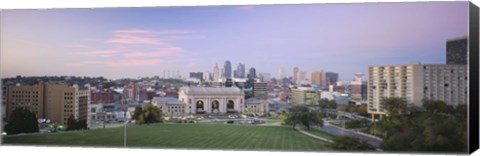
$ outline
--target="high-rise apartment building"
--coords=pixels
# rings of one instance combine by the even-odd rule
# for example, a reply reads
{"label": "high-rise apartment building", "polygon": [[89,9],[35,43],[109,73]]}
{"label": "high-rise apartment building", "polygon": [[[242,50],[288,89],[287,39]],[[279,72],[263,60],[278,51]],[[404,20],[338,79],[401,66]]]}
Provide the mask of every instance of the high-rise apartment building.
{"label": "high-rise apartment building", "polygon": [[467,58],[468,46],[468,41],[466,37],[461,37],[463,38],[452,39],[447,41],[446,44],[446,54],[447,64],[461,64],[465,65],[469,62],[467,62],[468,56]]}
{"label": "high-rise apartment building", "polygon": [[406,65],[386,66],[369,66],[368,93],[368,113],[373,114],[378,114],[382,115],[386,114],[385,108],[380,101],[382,97],[400,97],[405,98],[408,104],[413,105],[421,106],[424,98],[444,101],[448,105],[466,104],[467,100],[467,70],[466,65],[444,64],[427,64],[423,65],[418,62]]}
{"label": "high-rise apartment building", "polygon": [[51,122],[62,124],[67,124],[68,118],[72,115],[78,120],[87,120],[88,124],[88,108],[90,104],[90,89],[76,86],[69,86],[65,84],[59,84],[39,83],[39,84],[30,86],[14,85],[8,86],[7,109],[7,116],[9,116],[15,108],[21,107],[25,108],[35,113],[38,118],[43,118],[50,119]]}

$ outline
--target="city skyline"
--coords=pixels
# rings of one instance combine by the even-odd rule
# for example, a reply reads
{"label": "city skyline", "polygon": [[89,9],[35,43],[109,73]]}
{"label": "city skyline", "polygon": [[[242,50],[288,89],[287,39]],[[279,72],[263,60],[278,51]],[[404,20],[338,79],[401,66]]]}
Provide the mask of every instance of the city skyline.
{"label": "city skyline", "polygon": [[445,62],[445,42],[450,39],[466,36],[468,24],[468,2],[447,2],[425,3],[409,3],[341,4],[233,6],[186,7],[129,8],[63,9],[41,10],[10,10],[2,11],[1,48],[1,66],[0,73],[1,77],[59,75],[88,76],[102,76],[108,78],[132,78],[157,75],[161,76],[164,71],[179,71],[185,78],[189,72],[213,72],[214,64],[223,67],[225,61],[229,60],[232,67],[240,63],[245,64],[245,69],[255,68],[258,73],[269,73],[278,79],[280,69],[284,68],[287,76],[292,76],[293,67],[297,67],[303,72],[310,72],[320,70],[339,73],[340,79],[351,80],[357,72],[367,73],[368,66],[386,64],[407,64],[413,61],[418,61],[428,64],[440,64]]}

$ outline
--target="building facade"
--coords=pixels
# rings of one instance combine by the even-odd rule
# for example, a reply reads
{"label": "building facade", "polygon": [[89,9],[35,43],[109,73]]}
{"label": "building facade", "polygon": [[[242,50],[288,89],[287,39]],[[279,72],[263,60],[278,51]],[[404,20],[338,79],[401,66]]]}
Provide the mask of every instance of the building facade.
{"label": "building facade", "polygon": [[467,65],[468,55],[468,40],[465,36],[465,38],[452,39],[447,41],[446,46],[446,54],[447,64],[460,64]]}
{"label": "building facade", "polygon": [[365,101],[367,100],[368,86],[368,82],[359,80],[361,81],[352,81],[350,85],[351,87],[351,88],[350,92],[352,100],[359,101]]}
{"label": "building facade", "polygon": [[217,88],[213,87],[204,87],[188,86],[184,86],[179,89],[179,97],[178,99],[182,102],[186,103],[185,112],[187,114],[210,114],[241,113],[243,112],[244,104],[244,92],[236,87]]}
{"label": "building facade", "polygon": [[327,85],[334,85],[334,87],[337,83],[337,82],[339,75],[338,73],[330,72],[326,72],[325,74],[327,81]]}
{"label": "building facade", "polygon": [[94,104],[102,104],[113,103],[114,101],[114,95],[113,91],[107,90],[92,90],[91,93],[91,103]]}
{"label": "building facade", "polygon": [[181,116],[186,115],[186,103],[185,103],[181,101],[176,98],[172,97],[156,97],[152,99],[152,104],[158,107],[164,115],[169,116],[175,116],[179,115]]}
{"label": "building facade", "polygon": [[232,69],[231,62],[227,60],[224,65],[224,70],[223,77],[226,78],[231,78],[232,76]]}
{"label": "building facade", "polygon": [[263,114],[267,114],[269,111],[269,103],[267,100],[263,100],[255,98],[250,98],[245,100],[245,107],[244,112],[246,113]]}
{"label": "building facade", "polygon": [[256,98],[261,99],[267,99],[268,97],[268,83],[258,82],[254,82],[253,85],[253,89],[252,87],[253,92],[253,96]]}
{"label": "building facade", "polygon": [[122,104],[137,104],[142,102],[147,99],[147,92],[146,88],[143,84],[139,83],[132,83],[124,87],[123,91],[122,100]]}
{"label": "building facade", "polygon": [[310,77],[310,83],[313,84],[317,84],[321,86],[319,87],[323,89],[326,88],[328,85],[327,78],[325,73],[322,69],[321,71],[317,71],[311,72]]}
{"label": "building facade", "polygon": [[421,106],[423,99],[443,100],[447,105],[451,105],[455,106],[459,104],[466,104],[468,99],[467,92],[467,69],[466,65],[446,64],[429,64],[423,65],[418,62],[406,65],[390,66],[373,66],[369,67],[368,91],[368,110],[367,108],[368,113],[373,114],[385,115],[386,111],[384,107],[380,102],[381,98],[386,97],[401,97],[405,99],[409,105]]}
{"label": "building facade", "polygon": [[203,77],[203,73],[201,72],[190,72],[189,74],[189,78],[194,78],[202,81],[203,79],[204,81]]}
{"label": "building facade", "polygon": [[44,118],[49,119],[53,122],[61,124],[66,124],[69,117],[74,116],[78,120],[87,120],[88,124],[88,116],[90,101],[90,89],[76,86],[69,86],[65,84],[60,84],[38,83],[40,84],[30,86],[14,85],[8,86],[7,109],[7,116],[12,113],[14,109],[21,107],[25,108],[36,114],[38,118]]}
{"label": "building facade", "polygon": [[211,81],[215,82],[219,81],[220,77],[220,72],[218,66],[218,65],[217,63],[214,67],[213,74],[213,80]]}
{"label": "building facade", "polygon": [[298,88],[296,89],[292,89],[292,96],[291,94],[292,99],[292,103],[298,105],[302,104],[306,104],[311,105],[318,104],[318,100],[320,100],[321,95],[319,91],[316,91],[310,88]]}
{"label": "building facade", "polygon": [[293,69],[292,76],[292,82],[296,83],[298,79],[298,75],[299,69],[298,67],[294,67]]}

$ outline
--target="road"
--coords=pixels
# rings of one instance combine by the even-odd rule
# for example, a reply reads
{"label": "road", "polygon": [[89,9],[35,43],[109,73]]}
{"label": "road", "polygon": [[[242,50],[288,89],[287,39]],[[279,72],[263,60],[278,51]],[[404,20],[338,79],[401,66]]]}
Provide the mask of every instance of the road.
{"label": "road", "polygon": [[382,141],[380,139],[364,135],[363,135],[356,131],[352,130],[344,129],[337,127],[336,127],[332,125],[326,124],[322,127],[318,126],[314,126],[316,129],[329,133],[333,135],[340,136],[348,136],[356,138],[363,140],[365,140],[370,144],[377,148],[379,148]]}

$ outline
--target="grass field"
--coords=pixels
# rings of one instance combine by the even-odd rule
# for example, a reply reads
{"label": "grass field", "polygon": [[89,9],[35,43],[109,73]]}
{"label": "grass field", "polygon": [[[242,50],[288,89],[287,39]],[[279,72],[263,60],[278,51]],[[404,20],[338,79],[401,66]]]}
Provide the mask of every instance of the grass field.
{"label": "grass field", "polygon": [[[293,151],[319,151],[330,150],[325,146],[325,142],[320,141],[300,133],[290,127],[270,126],[233,125],[211,124],[157,124],[155,125],[143,125],[129,126],[127,130],[127,147],[164,148],[201,149],[221,149],[244,150],[270,150]],[[114,128],[110,129],[102,129],[87,131],[40,135],[16,136],[4,138],[4,144],[40,145],[79,146],[118,147],[123,147],[123,128]],[[315,133],[315,135],[325,135],[329,138],[328,134]]]}

